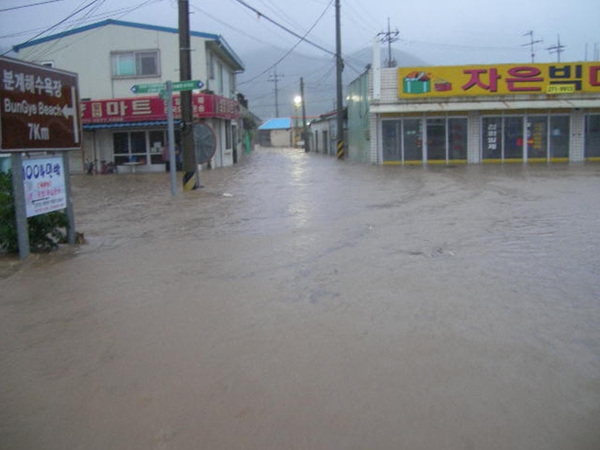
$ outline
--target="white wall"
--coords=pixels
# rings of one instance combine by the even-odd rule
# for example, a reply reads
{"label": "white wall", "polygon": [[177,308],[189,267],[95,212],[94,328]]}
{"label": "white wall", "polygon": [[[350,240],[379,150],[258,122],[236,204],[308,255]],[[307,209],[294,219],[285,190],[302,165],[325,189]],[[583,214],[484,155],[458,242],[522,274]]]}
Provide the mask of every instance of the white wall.
{"label": "white wall", "polygon": [[[140,28],[115,25],[108,25],[22,49],[19,53],[19,58],[34,62],[51,61],[56,68],[79,73],[80,97],[95,99],[135,96],[129,89],[135,84],[160,83],[170,80],[179,80],[179,46],[177,34],[155,30],[147,30]],[[160,64],[160,76],[134,78],[112,79],[111,51],[159,50]],[[207,74],[205,39],[191,36],[192,78],[206,82]]]}

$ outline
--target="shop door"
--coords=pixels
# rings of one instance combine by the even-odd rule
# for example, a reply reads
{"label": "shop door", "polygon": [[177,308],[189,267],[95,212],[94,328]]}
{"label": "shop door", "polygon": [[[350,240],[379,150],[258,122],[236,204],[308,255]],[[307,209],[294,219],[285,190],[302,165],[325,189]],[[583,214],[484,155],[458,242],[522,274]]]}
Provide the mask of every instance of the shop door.
{"label": "shop door", "polygon": [[549,144],[550,160],[556,162],[568,162],[569,158],[569,148],[570,126],[570,116],[550,116],[550,140]]}
{"label": "shop door", "polygon": [[518,162],[523,160],[524,139],[523,132],[523,117],[506,117],[504,124],[504,153],[503,162]]}
{"label": "shop door", "polygon": [[386,120],[382,122],[382,133],[383,159],[384,163],[391,164],[400,164],[402,160],[401,153],[400,137],[401,121],[397,120]]}
{"label": "shop door", "polygon": [[528,162],[548,162],[547,116],[539,117],[528,117],[527,122],[527,133],[528,137],[527,142],[527,154]]}
{"label": "shop door", "polygon": [[423,120],[419,119],[405,119],[403,123],[403,160],[405,164],[423,164]]}
{"label": "shop door", "polygon": [[448,162],[467,162],[467,152],[468,140],[467,142],[468,133],[467,126],[468,126],[466,118],[448,118]]}
{"label": "shop door", "polygon": [[447,158],[446,157],[446,119],[427,119],[426,123],[427,149],[427,160],[431,163],[445,163]]}

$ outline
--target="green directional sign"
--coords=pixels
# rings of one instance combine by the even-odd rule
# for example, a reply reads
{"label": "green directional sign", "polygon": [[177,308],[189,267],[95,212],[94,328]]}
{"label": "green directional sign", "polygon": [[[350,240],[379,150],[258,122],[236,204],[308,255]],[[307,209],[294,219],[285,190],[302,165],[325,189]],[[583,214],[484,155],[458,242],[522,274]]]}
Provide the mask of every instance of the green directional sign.
{"label": "green directional sign", "polygon": [[204,85],[204,83],[200,80],[190,80],[186,81],[172,82],[172,90],[175,91],[186,91],[190,90],[201,89]]}
{"label": "green directional sign", "polygon": [[154,93],[158,93],[164,90],[164,83],[153,83],[151,84],[144,84],[136,85],[132,86],[130,90],[135,94]]}
{"label": "green directional sign", "polygon": [[[141,84],[132,86],[130,90],[136,94],[140,94],[159,93],[165,90],[165,83],[150,83],[148,84]],[[200,89],[205,85],[201,80],[188,80],[184,81],[172,82],[172,91],[187,91],[191,90]]]}

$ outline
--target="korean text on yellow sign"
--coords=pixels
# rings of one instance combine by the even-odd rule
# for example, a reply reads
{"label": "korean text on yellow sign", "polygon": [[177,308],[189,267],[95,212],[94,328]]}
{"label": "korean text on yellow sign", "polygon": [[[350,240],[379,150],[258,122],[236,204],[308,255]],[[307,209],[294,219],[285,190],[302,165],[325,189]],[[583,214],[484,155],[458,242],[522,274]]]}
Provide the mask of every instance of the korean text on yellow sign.
{"label": "korean text on yellow sign", "polygon": [[600,63],[519,64],[464,66],[413,67],[398,69],[398,93],[400,98],[503,95],[536,94],[553,94],[600,93]]}

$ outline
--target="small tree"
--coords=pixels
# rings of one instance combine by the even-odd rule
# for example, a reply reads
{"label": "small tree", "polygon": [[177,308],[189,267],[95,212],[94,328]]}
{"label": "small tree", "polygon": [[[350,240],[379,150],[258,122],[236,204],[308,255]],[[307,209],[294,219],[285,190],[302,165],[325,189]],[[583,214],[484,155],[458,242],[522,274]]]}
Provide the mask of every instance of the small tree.
{"label": "small tree", "polygon": [[[30,252],[47,252],[58,247],[59,243],[66,242],[66,229],[68,222],[66,215],[63,211],[56,211],[32,217],[27,219],[28,224],[30,247]],[[12,172],[7,173],[0,173],[0,250],[10,253],[16,253],[19,251],[12,177]]]}

